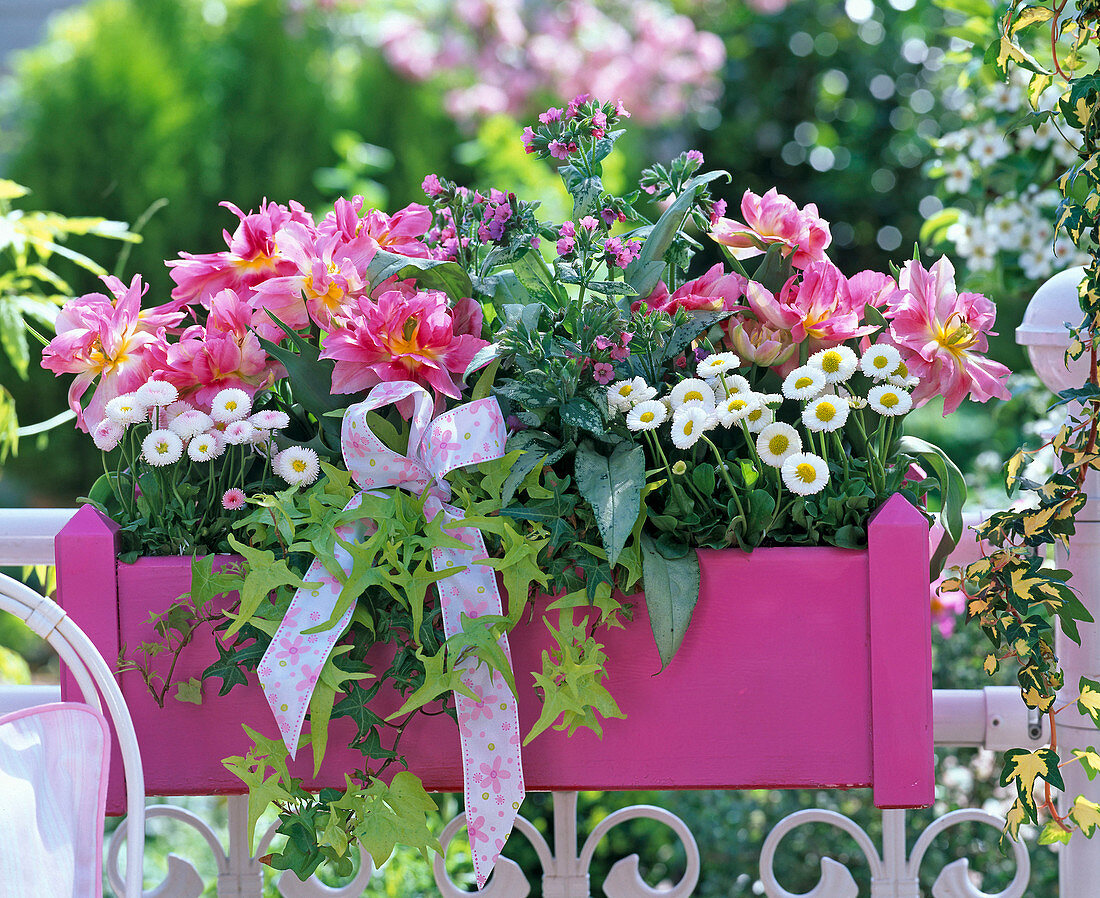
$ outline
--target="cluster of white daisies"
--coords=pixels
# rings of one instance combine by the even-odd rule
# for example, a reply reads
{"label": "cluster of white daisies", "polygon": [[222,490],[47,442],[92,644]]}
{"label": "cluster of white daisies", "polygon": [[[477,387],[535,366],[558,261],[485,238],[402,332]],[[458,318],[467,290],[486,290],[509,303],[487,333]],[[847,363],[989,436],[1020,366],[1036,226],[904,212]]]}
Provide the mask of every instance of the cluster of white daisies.
{"label": "cluster of white daisies", "polygon": [[[292,446],[279,451],[273,434],[287,427],[290,419],[286,413],[273,410],[252,411],[252,396],[238,388],[226,388],[217,393],[207,413],[180,399],[177,387],[153,378],[133,392],[115,397],[105,405],[105,418],[91,432],[95,445],[106,453],[119,445],[131,425],[145,424],[151,429],[141,440],[140,458],[153,467],[165,467],[179,462],[185,453],[192,462],[210,462],[222,456],[230,446],[248,447],[270,458],[276,474],[291,485],[309,485],[317,479],[320,469],[317,453],[307,447]],[[222,501],[226,508],[244,505],[244,493],[233,488]]]}
{"label": "cluster of white daisies", "polygon": [[[793,425],[775,421],[775,410],[785,398],[805,402],[800,419],[809,433],[827,433],[842,429],[852,409],[867,406],[886,418],[903,415],[913,406],[909,389],[917,383],[905,370],[898,349],[887,345],[870,346],[861,359],[845,345],[817,352],[783,379],[782,394],[755,393],[746,378],[733,372],[741,363],[735,353],[715,353],[698,362],[696,376],[677,383],[668,395],[659,398],[658,391],[639,376],[610,385],[607,392],[610,414],[625,414],[627,427],[634,432],[652,432],[670,421],[672,443],[685,451],[701,440],[711,443],[706,433],[719,428],[741,427],[763,464],[779,470],[784,486],[798,495],[811,495],[823,489],[828,481],[828,465],[821,455],[803,451],[803,439]],[[858,368],[877,382],[865,399],[838,393]]]}

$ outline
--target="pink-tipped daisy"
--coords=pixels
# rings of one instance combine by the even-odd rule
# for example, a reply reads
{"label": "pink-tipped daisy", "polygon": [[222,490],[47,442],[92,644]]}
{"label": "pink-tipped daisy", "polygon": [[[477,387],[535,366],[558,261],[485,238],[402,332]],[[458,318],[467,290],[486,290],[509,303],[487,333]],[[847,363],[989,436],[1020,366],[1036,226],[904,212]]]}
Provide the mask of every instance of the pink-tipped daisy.
{"label": "pink-tipped daisy", "polygon": [[223,508],[228,511],[233,511],[241,509],[246,503],[246,496],[242,489],[236,488],[232,488],[225,491],[221,500]]}

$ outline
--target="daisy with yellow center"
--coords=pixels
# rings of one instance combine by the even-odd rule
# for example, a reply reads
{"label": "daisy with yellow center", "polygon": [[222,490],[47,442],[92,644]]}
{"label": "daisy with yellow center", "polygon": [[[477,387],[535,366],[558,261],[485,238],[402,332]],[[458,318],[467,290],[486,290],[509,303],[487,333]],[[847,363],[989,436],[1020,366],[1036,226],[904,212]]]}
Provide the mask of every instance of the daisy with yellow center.
{"label": "daisy with yellow center", "polygon": [[626,421],[628,429],[635,432],[654,430],[668,418],[668,410],[663,402],[656,400],[647,400],[637,404],[628,412]]}
{"label": "daisy with yellow center", "polygon": [[672,424],[672,441],[678,449],[685,450],[691,447],[702,438],[705,432],[711,424],[709,411],[697,405],[681,406],[674,412]]}
{"label": "daisy with yellow center", "polygon": [[276,474],[291,485],[303,486],[311,484],[317,479],[320,469],[317,453],[313,450],[305,447],[293,446],[283,450],[275,457],[273,467]]}
{"label": "daisy with yellow center", "polygon": [[761,461],[772,467],[781,468],[786,459],[792,454],[800,452],[802,448],[800,436],[793,426],[785,423],[778,422],[767,425],[757,436],[756,447]]}
{"label": "daisy with yellow center", "polygon": [[697,368],[697,373],[700,378],[710,378],[719,376],[739,366],[741,361],[733,352],[714,353],[698,363]]}
{"label": "daisy with yellow center", "polygon": [[828,481],[828,469],[824,459],[812,453],[795,453],[787,456],[780,469],[783,483],[791,492],[802,496],[815,494],[823,489]]}
{"label": "daisy with yellow center", "polygon": [[902,363],[900,353],[894,346],[883,344],[870,346],[860,360],[860,367],[863,373],[878,381],[887,380]]}
{"label": "daisy with yellow center", "polygon": [[881,415],[891,417],[904,415],[912,408],[912,398],[907,391],[889,384],[873,387],[868,394],[867,401],[871,408]]}
{"label": "daisy with yellow center", "polygon": [[735,394],[718,403],[713,415],[716,422],[724,427],[729,427],[743,420],[754,410],[763,407],[755,394],[749,393],[747,394]]}
{"label": "daisy with yellow center", "polygon": [[615,383],[608,387],[607,394],[610,412],[624,411],[632,407],[635,403],[652,399],[656,397],[656,390],[647,384],[642,377],[637,376],[629,380],[623,380]]}
{"label": "daisy with yellow center", "polygon": [[671,392],[671,404],[674,412],[682,407],[693,406],[701,407],[708,413],[714,410],[716,402],[715,392],[706,382],[698,378],[688,378],[677,384]]}
{"label": "daisy with yellow center", "polygon": [[807,364],[821,371],[827,383],[832,384],[842,383],[848,380],[855,371],[858,365],[858,359],[855,353],[848,347],[842,345],[820,351],[809,357]]}
{"label": "daisy with yellow center", "polygon": [[805,365],[793,370],[785,379],[782,386],[783,395],[789,399],[800,400],[804,401],[813,399],[822,393],[826,385],[825,374],[815,367]]}
{"label": "daisy with yellow center", "polygon": [[775,421],[775,414],[774,410],[766,405],[761,405],[752,409],[746,416],[744,420],[746,426],[750,433],[758,433]]}
{"label": "daisy with yellow center", "polygon": [[150,432],[142,442],[142,456],[148,464],[158,467],[174,464],[181,458],[183,451],[183,440],[175,433],[166,429],[158,429]]}
{"label": "daisy with yellow center", "polygon": [[124,427],[144,421],[148,410],[147,406],[139,400],[135,393],[128,393],[116,397],[107,402],[104,409],[106,418],[114,423]]}
{"label": "daisy with yellow center", "polygon": [[848,417],[850,407],[846,399],[832,395],[820,396],[803,409],[802,420],[807,429],[813,432],[829,432],[838,430],[843,427]]}

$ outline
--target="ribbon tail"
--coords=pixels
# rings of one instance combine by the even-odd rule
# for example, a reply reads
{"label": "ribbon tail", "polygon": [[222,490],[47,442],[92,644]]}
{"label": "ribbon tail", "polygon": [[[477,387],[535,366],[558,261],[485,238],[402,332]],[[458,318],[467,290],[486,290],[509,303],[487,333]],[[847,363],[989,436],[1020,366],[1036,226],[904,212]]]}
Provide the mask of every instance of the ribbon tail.
{"label": "ribbon tail", "polygon": [[[304,578],[307,583],[317,582],[321,585],[315,589],[298,588],[257,669],[260,682],[290,757],[295,758],[306,712],[321,671],[336,643],[350,622],[354,611],[354,603],[331,628],[319,633],[304,633],[330,618],[337,604],[343,586],[325,567],[320,560],[314,560]],[[352,569],[351,555],[337,543],[334,552],[337,561],[346,574]],[[344,539],[349,539],[355,530],[352,526],[336,527],[336,533]],[[355,496],[346,508],[357,507],[361,502],[361,496]]]}
{"label": "ribbon tail", "polygon": [[[518,703],[503,677],[472,661],[462,680],[480,700],[455,693],[463,757],[465,813],[478,888],[484,886],[510,833],[525,794],[520,748]],[[481,534],[476,528],[453,528],[453,535],[473,549],[433,549],[433,565],[437,571],[465,565],[466,570],[437,582],[442,606],[445,631],[448,637],[462,631],[461,618],[504,613],[494,570],[473,560],[488,555]],[[501,636],[500,645],[511,664],[507,636]],[[459,516],[451,507],[443,507],[449,518]]]}

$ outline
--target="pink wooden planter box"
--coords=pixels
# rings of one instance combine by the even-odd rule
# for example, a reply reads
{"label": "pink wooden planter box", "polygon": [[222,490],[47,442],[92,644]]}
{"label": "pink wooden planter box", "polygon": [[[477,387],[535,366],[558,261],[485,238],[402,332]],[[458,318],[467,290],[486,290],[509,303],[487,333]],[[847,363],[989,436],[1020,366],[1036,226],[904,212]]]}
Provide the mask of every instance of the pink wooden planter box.
{"label": "pink wooden planter box", "polygon": [[[608,657],[608,686],[627,718],[606,721],[602,741],[585,729],[570,737],[550,729],[522,751],[527,790],[601,790],[793,787],[871,787],[876,807],[925,807],[934,801],[927,524],[903,498],[895,495],[873,517],[866,552],[833,548],[765,548],[752,552],[701,550],[702,589],[691,626],[677,656],[662,674],[643,602],[637,604],[633,625],[604,634]],[[154,638],[146,617],[189,589],[189,558],[145,558],[132,565],[115,562],[115,525],[87,507],[56,537],[59,601],[112,663],[124,643],[129,649]],[[118,677],[136,724],[149,795],[241,792],[241,783],[224,769],[220,759],[247,751],[243,722],[272,737],[278,731],[256,682],[220,698],[208,683],[201,707],[171,699],[159,709],[135,671]],[[459,733],[450,717],[419,718],[406,732],[400,748],[430,791],[462,791]],[[541,652],[553,643],[538,616],[511,636],[523,733],[536,721],[541,709],[528,671],[541,668]],[[318,786],[343,785],[343,771],[363,766],[361,755],[345,747],[355,731],[350,719],[332,720],[328,752],[319,777],[313,781],[311,753],[305,750],[291,770]],[[211,640],[199,640],[184,650],[174,677],[178,682],[197,675],[218,656]],[[121,764],[116,745],[107,813],[124,812]],[[379,695],[381,716],[400,706],[397,695]],[[66,673],[63,694],[73,688]]]}

